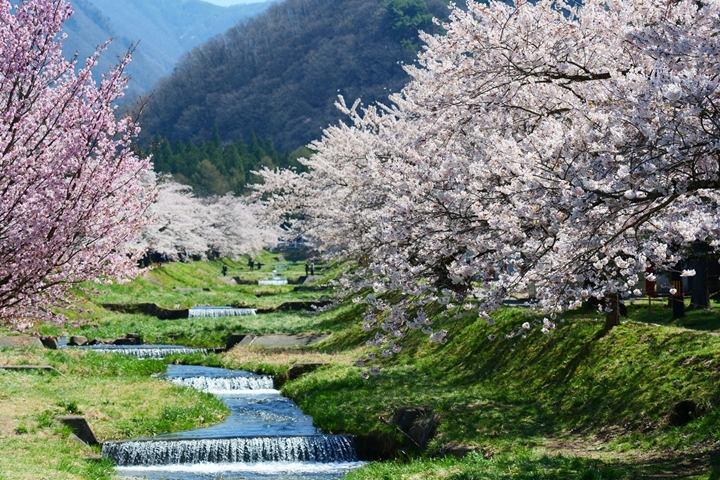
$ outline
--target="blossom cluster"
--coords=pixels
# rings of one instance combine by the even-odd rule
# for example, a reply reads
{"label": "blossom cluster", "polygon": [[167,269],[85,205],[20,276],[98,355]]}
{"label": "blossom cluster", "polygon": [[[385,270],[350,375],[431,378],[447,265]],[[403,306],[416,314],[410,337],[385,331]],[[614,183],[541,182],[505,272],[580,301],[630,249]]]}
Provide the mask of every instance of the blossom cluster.
{"label": "blossom cluster", "polygon": [[126,247],[145,222],[144,211],[152,196],[153,185],[141,181],[150,169],[149,160],[138,158],[130,144],[139,132],[139,124],[129,116],[118,118],[115,102],[122,97],[127,81],[123,71],[130,60],[130,52],[112,69],[99,80],[92,75],[103,48],[81,63],[77,58],[65,59],[61,53],[62,26],[72,13],[70,5],[63,0],[26,0],[14,5],[7,0],[0,1],[0,324],[17,329],[29,328],[36,317],[55,318],[49,307],[77,282],[100,278],[123,278],[133,271],[135,259]]}

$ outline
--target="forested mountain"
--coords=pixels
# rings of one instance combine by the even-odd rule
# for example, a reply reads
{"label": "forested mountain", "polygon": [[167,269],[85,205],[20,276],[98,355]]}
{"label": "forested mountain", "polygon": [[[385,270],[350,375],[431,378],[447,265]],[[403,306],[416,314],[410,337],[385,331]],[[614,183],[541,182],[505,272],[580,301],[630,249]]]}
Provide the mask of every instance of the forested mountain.
{"label": "forested mountain", "polygon": [[213,129],[211,137],[197,145],[192,141],[184,142],[181,138],[172,144],[168,139],[155,136],[150,148],[156,173],[171,173],[175,181],[192,186],[195,195],[202,197],[220,195],[230,192],[237,194],[243,193],[248,183],[257,183],[262,180],[251,173],[265,167],[293,168],[298,171],[303,171],[305,167],[296,160],[301,156],[308,156],[310,152],[304,146],[293,151],[280,154],[275,148],[272,140],[259,138],[252,131],[247,143],[240,140],[222,143],[217,129]]}
{"label": "forested mountain", "polygon": [[271,5],[272,0],[265,2],[258,0],[254,3],[224,7],[197,0],[70,0],[75,12],[63,28],[68,37],[64,43],[63,53],[69,57],[76,51],[84,58],[109,39],[115,39],[100,64],[106,72],[108,65],[115,63],[116,57],[126,51],[131,44],[140,42],[127,72],[132,76],[127,99],[150,92],[161,77],[170,74],[173,67],[181,55],[211,37],[222,33],[242,20],[261,13]]}
{"label": "forested mountain", "polygon": [[198,143],[209,138],[216,125],[222,140],[248,139],[252,130],[261,138],[272,138],[280,151],[291,150],[320,136],[322,129],[342,117],[334,105],[339,93],[351,102],[360,97],[365,104],[386,99],[389,92],[401,89],[408,79],[400,62],[412,62],[419,47],[417,29],[433,30],[432,16],[447,16],[448,9],[441,0],[287,0],[270,7],[264,14],[238,25],[194,49],[180,60],[171,76],[161,80],[148,108],[144,123],[145,144],[157,133],[173,142],[179,139]]}

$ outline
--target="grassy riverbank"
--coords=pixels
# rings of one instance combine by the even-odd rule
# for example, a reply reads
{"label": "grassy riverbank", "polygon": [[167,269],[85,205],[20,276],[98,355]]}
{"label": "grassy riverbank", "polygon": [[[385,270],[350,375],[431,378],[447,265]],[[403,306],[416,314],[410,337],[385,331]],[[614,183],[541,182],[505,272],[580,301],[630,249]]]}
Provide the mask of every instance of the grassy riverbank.
{"label": "grassy riverbank", "polygon": [[[719,472],[714,456],[720,443],[719,417],[720,338],[705,333],[629,322],[605,334],[600,323],[576,314],[548,336],[533,330],[526,338],[500,339],[527,319],[523,312],[509,309],[496,317],[498,325],[490,327],[469,319],[458,321],[447,346],[430,345],[420,338],[406,342],[405,352],[385,366],[380,376],[361,381],[356,368],[338,365],[288,384],[285,388],[320,424],[333,431],[348,431],[359,434],[376,430],[403,440],[390,421],[394,410],[401,407],[430,406],[439,421],[438,434],[429,444],[428,455],[442,455],[450,446],[470,446],[480,454],[442,469],[449,478],[632,478],[664,474],[666,479],[696,474],[699,478],[716,478]],[[417,464],[379,465],[351,478],[379,478],[389,471],[389,479],[430,467],[424,467]],[[690,398],[697,404],[698,418],[683,426],[669,426],[672,408]],[[486,337],[493,333],[499,338],[492,342]]]}
{"label": "grassy riverbank", "polygon": [[[405,450],[398,461],[377,463],[350,475],[350,479],[401,478],[450,478],[455,479],[516,478],[618,478],[684,478],[715,479],[720,475],[720,460],[717,455],[720,444],[720,338],[713,332],[629,321],[607,333],[592,312],[569,314],[550,335],[543,335],[537,327],[523,336],[504,338],[529,319],[524,310],[508,308],[494,317],[498,324],[490,326],[468,315],[443,326],[452,328],[448,345],[433,345],[420,335],[410,335],[401,354],[382,363],[382,374],[364,381],[348,359],[368,351],[357,347],[366,338],[356,323],[348,323],[335,337],[310,353],[268,352],[238,347],[224,357],[224,364],[267,371],[281,375],[291,361],[329,361],[331,365],[284,385],[283,392],[296,400],[325,431],[351,433],[385,442],[393,438]],[[439,423],[437,434],[424,453],[418,452],[391,421],[397,408],[428,406]],[[672,426],[672,411],[689,399],[697,406],[686,425]],[[446,452],[457,446],[471,447],[475,452],[462,460],[444,458]],[[361,309],[349,305],[336,311],[341,319],[359,317]],[[655,306],[658,322],[668,322],[669,313]],[[631,308],[631,317],[646,317],[645,307]],[[709,314],[699,311],[688,315],[687,321]]]}
{"label": "grassy riverbank", "polygon": [[[449,329],[447,345],[431,344],[417,331],[403,340],[404,351],[380,363],[382,374],[363,381],[352,361],[374,351],[363,345],[371,335],[360,328],[364,307],[349,301],[322,313],[286,312],[223,319],[163,320],[148,316],[113,313],[101,308],[102,303],[155,302],[167,308],[189,307],[196,304],[274,306],[291,300],[319,300],[328,293],[295,286],[272,288],[230,284],[220,277],[220,261],[165,265],[128,284],[103,287],[76,303],[80,309],[69,314],[91,324],[63,331],[107,339],[138,332],[146,342],[171,343],[210,347],[223,345],[229,333],[333,333],[330,339],[315,347],[282,349],[236,347],[226,354],[188,357],[183,360],[283,375],[294,362],[323,362],[329,365],[285,384],[282,392],[295,399],[325,432],[356,434],[367,443],[399,447],[397,460],[375,463],[350,475],[352,479],[440,478],[455,479],[517,478],[618,479],[643,478],[720,478],[720,408],[720,344],[718,312],[691,312],[681,321],[671,321],[669,311],[658,304],[632,306],[628,321],[606,333],[593,310],[574,312],[556,320],[558,328],[544,336],[537,327],[525,332],[519,325],[539,320],[520,308],[507,308],[493,317],[497,323],[491,326],[464,310],[458,319],[435,315],[433,327]],[[426,407],[425,421],[438,423],[435,435],[423,452],[413,446],[392,422],[394,412],[401,407]],[[31,437],[15,431],[23,421],[46,437],[58,435],[34,424],[30,412],[21,415],[2,431],[15,443]],[[244,263],[228,264],[229,276],[268,276],[274,264],[287,263],[266,253],[264,271],[248,271]],[[139,410],[134,406],[101,430],[108,435],[138,435],[122,428]],[[74,399],[43,391],[38,393],[45,405],[57,405]],[[694,407],[685,424],[671,414],[689,400]],[[460,460],[446,454],[459,446],[475,451]],[[88,377],[86,389],[101,388],[102,375]],[[303,263],[288,266],[288,275],[304,275]],[[102,404],[87,404],[86,410],[106,413]],[[2,401],[18,402],[16,387]],[[0,379],[18,378],[19,374],[1,374]],[[53,363],[52,352],[41,363]],[[61,329],[44,327],[47,334]]]}
{"label": "grassy riverbank", "polygon": [[88,446],[74,439],[69,428],[61,425],[56,419],[57,415],[78,414],[85,416],[99,441],[154,435],[158,433],[189,429],[216,423],[229,413],[224,404],[214,396],[171,384],[153,376],[165,372],[165,363],[157,360],[138,360],[132,357],[75,350],[47,350],[40,348],[2,348],[0,352],[0,365],[50,365],[60,372],[14,371],[0,370],[0,480],[91,479],[113,478],[112,462],[95,460],[100,448]]}
{"label": "grassy riverbank", "polygon": [[[288,302],[305,302],[322,300],[327,294],[302,285],[258,286],[256,281],[270,278],[276,267],[284,277],[294,282],[305,275],[304,262],[293,262],[267,252],[257,258],[263,265],[262,270],[250,269],[245,261],[235,262],[230,260],[164,264],[156,267],[129,283],[108,285],[89,285],[85,292],[79,291],[72,308],[61,311],[70,321],[84,323],[77,327],[41,326],[40,333],[50,335],[72,334],[95,338],[117,338],[127,333],[138,333],[146,343],[172,344],[210,348],[224,346],[228,336],[237,331],[260,334],[278,331],[294,333],[325,328],[315,322],[316,317],[306,312],[283,312],[244,317],[161,320],[151,315],[118,313],[102,305],[152,303],[167,309],[185,309],[200,305],[229,306],[271,309]],[[329,277],[337,274],[338,269],[327,269],[323,272]],[[227,267],[227,276],[221,276],[223,265]],[[235,279],[256,284],[236,284]]]}

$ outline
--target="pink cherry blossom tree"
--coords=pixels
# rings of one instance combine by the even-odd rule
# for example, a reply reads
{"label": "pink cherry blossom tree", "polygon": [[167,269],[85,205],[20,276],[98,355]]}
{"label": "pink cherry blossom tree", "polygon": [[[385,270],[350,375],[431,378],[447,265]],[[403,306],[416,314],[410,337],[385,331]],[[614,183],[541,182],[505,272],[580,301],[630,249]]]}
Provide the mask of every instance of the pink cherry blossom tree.
{"label": "pink cherry blossom tree", "polygon": [[130,58],[129,54],[97,82],[92,73],[99,60],[99,52],[78,66],[76,59],[66,60],[61,53],[61,27],[73,11],[64,0],[26,0],[14,6],[7,0],[0,3],[0,323],[18,329],[29,328],[34,317],[53,317],[49,310],[55,300],[62,299],[70,286],[90,279],[119,278],[132,274],[135,261],[126,247],[144,222],[143,213],[152,194],[153,185],[141,182],[149,167],[148,160],[139,158],[131,149],[131,142],[139,130],[138,124],[128,117],[118,119],[113,102],[122,96],[127,80],[122,74]]}
{"label": "pink cherry blossom tree", "polygon": [[[486,317],[509,295],[535,287],[538,305],[548,313],[542,329],[551,329],[554,316],[592,297],[608,299],[608,313],[617,312],[616,303],[640,294],[638,286],[648,264],[671,270],[687,255],[695,241],[717,248],[720,231],[718,143],[719,139],[720,2],[621,0],[589,0],[577,8],[560,1],[546,0],[535,3],[469,2],[467,10],[454,9],[444,35],[423,36],[426,46],[416,66],[408,67],[412,80],[401,93],[391,96],[391,107],[349,108],[351,125],[331,127],[314,147],[318,153],[306,162],[310,173],[262,172],[267,183],[258,190],[286,218],[292,218],[330,252],[365,253],[377,289],[392,288],[405,292],[416,309],[427,301],[437,301],[455,310],[465,307],[468,296],[478,300],[480,317]],[[431,329],[421,308],[414,318],[374,297],[368,299],[382,314],[369,314],[366,329],[381,328],[374,344],[387,346],[409,328],[422,328],[432,340],[443,342],[448,331]],[[609,327],[618,321],[616,315],[608,315]]]}
{"label": "pink cherry blossom tree", "polygon": [[446,36],[426,37],[428,47],[421,57],[422,68],[410,69],[414,79],[395,103],[423,124],[412,148],[390,162],[402,181],[427,178],[427,171],[440,174],[405,194],[402,202],[420,208],[423,216],[413,218],[435,227],[416,227],[412,245],[432,232],[444,231],[419,262],[410,255],[392,256],[394,270],[411,268],[414,263],[431,267],[445,288],[461,292],[480,276],[503,270],[508,263],[515,266],[487,283],[485,302],[492,309],[507,294],[532,282],[537,286],[540,305],[553,313],[578,306],[583,299],[633,295],[648,263],[671,269],[687,254],[693,241],[713,242],[718,233],[716,144],[718,132],[716,63],[711,52],[717,51],[717,4],[642,2],[588,2],[575,10],[560,2],[471,5],[467,12],[456,10]]}

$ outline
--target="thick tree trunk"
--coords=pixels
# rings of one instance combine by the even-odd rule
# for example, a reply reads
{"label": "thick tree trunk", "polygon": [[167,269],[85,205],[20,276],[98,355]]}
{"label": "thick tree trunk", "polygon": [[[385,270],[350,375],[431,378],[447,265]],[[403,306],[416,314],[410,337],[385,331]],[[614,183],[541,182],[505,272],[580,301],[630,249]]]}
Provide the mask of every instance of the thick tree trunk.
{"label": "thick tree trunk", "polygon": [[710,307],[708,280],[708,257],[709,247],[706,242],[695,242],[692,247],[693,253],[693,257],[691,263],[691,267],[695,270],[696,274],[692,278],[691,301],[690,309],[706,309]]}
{"label": "thick tree trunk", "polygon": [[609,330],[616,326],[620,325],[620,320],[619,297],[617,293],[613,294],[607,293],[605,297],[605,307],[606,311],[605,328],[607,330]]}

